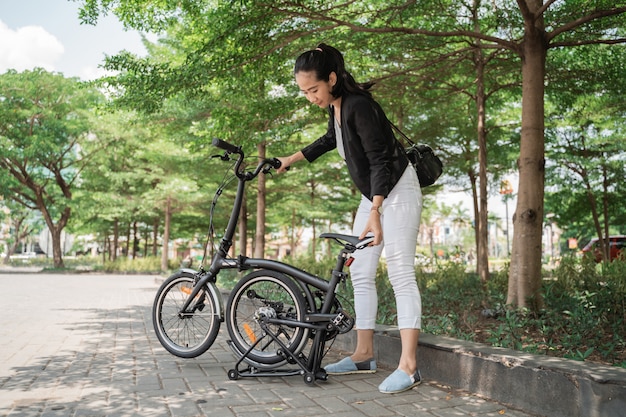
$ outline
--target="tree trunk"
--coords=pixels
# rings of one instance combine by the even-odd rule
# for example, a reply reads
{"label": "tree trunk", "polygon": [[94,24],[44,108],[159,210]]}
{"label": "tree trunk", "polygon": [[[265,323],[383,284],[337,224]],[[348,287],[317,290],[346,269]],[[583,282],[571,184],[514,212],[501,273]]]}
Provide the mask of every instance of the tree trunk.
{"label": "tree trunk", "polygon": [[528,13],[524,15],[525,25],[524,41],[521,45],[522,71],[522,110],[520,156],[518,162],[519,173],[518,196],[516,210],[513,216],[514,236],[512,248],[508,287],[507,304],[516,307],[529,307],[534,310],[541,309],[543,302],[540,291],[542,282],[541,269],[542,231],[544,204],[545,161],[544,156],[544,94],[545,62],[547,50],[542,16],[535,16],[542,5],[542,0],[526,0]]}
{"label": "tree trunk", "polygon": [[135,260],[137,256],[137,251],[139,247],[138,232],[138,228],[137,223],[135,220],[133,223],[133,227],[132,231],[133,235],[132,256],[132,259]]}
{"label": "tree trunk", "polygon": [[115,217],[114,222],[114,230],[113,243],[113,247],[111,248],[110,246],[110,254],[109,259],[113,261],[117,260],[117,254],[119,242],[119,219]]}
{"label": "tree trunk", "polygon": [[296,216],[296,212],[295,208],[292,209],[291,224],[290,245],[290,255],[292,256],[296,256],[296,226],[297,228],[296,220],[297,220]]}
{"label": "tree trunk", "polygon": [[314,217],[311,221],[312,235],[311,244],[312,256],[314,260],[316,257],[316,244],[317,240],[316,221]]}
{"label": "tree trunk", "polygon": [[434,260],[437,255],[435,252],[434,247],[434,227],[431,225],[428,229],[428,237],[431,255],[431,256]]}
{"label": "tree trunk", "polygon": [[61,240],[62,228],[58,227],[50,227],[50,233],[52,242],[53,256],[54,268],[64,268],[63,255],[61,244]]}
{"label": "tree trunk", "polygon": [[12,244],[7,244],[7,251],[3,260],[3,264],[7,266],[10,262],[10,258],[14,253],[19,242],[18,243],[17,241]]}
{"label": "tree trunk", "polygon": [[488,238],[488,202],[487,179],[487,149],[485,124],[486,118],[486,98],[484,88],[484,61],[478,40],[478,47],[475,53],[474,63],[477,77],[477,89],[475,98],[477,114],[477,126],[479,173],[479,210],[477,239],[477,271],[483,285],[485,285],[489,279]]}
{"label": "tree trunk", "polygon": [[132,224],[128,223],[126,231],[126,237],[125,252],[125,256],[127,259],[130,255],[130,243],[131,229],[131,225]]}
{"label": "tree trunk", "polygon": [[[330,259],[332,257],[332,253],[331,242],[330,244],[329,240],[325,239],[324,243],[325,245],[324,246],[326,249],[326,257]],[[331,219],[329,219],[328,226],[328,232],[332,232],[333,224]]]}
{"label": "tree trunk", "polygon": [[168,196],[166,201],[165,214],[165,221],[162,246],[161,267],[161,271],[168,271],[168,257],[169,237],[170,233],[171,211],[171,197]]}
{"label": "tree trunk", "polygon": [[157,216],[154,220],[153,225],[153,239],[152,252],[152,256],[156,257],[158,252],[158,236],[159,224],[160,222],[158,217]]}
{"label": "tree trunk", "polygon": [[603,254],[603,259],[607,259],[606,256],[607,252],[605,243],[608,243],[608,234],[603,232],[604,229],[600,221],[600,214],[599,214],[597,201],[594,193],[593,188],[585,171],[581,171],[585,174],[582,179],[585,186],[587,197],[589,203],[595,230],[599,240],[598,244]]}
{"label": "tree trunk", "polygon": [[7,266],[10,262],[10,258],[16,251],[21,241],[31,234],[34,229],[27,227],[22,231],[22,227],[27,217],[21,217],[13,221],[15,233],[14,231],[15,238],[13,243],[7,242],[7,251],[3,263]]}
{"label": "tree trunk", "polygon": [[[258,190],[257,199],[257,207],[256,230],[254,254],[254,257],[259,258],[264,258],[265,236],[265,223],[266,189],[266,180],[265,175],[262,174],[257,177],[257,186]],[[259,143],[257,147],[259,158],[265,158],[266,152],[266,145],[264,141]]]}
{"label": "tree trunk", "polygon": [[[66,207],[61,211],[59,219],[56,224],[54,222],[47,208],[44,203],[43,198],[41,194],[37,194],[37,206],[43,217],[50,232],[52,243],[54,268],[59,269],[64,268],[63,255],[61,245],[61,234],[66,225],[71,213],[71,207]],[[68,198],[68,201],[71,197],[71,194]]]}
{"label": "tree trunk", "polygon": [[475,237],[476,261],[476,273],[480,276],[479,272],[481,267],[480,262],[478,258],[479,248],[480,243],[478,226],[480,219],[480,213],[478,201],[477,179],[474,173],[470,171],[469,175],[472,193],[472,205],[474,216],[474,233]]}
{"label": "tree trunk", "polygon": [[611,260],[610,256],[609,221],[609,181],[607,175],[607,169],[606,164],[603,163],[602,167],[603,179],[603,191],[602,196],[603,210],[604,230],[604,234],[606,238],[603,247],[603,258],[604,262],[610,262]]}
{"label": "tree trunk", "polygon": [[[311,220],[312,231],[311,248],[313,258],[315,259],[316,253],[317,234],[316,229],[316,221],[314,217]],[[310,193],[310,201],[311,207],[315,207],[316,192],[317,182],[313,179],[309,182],[311,190]]]}

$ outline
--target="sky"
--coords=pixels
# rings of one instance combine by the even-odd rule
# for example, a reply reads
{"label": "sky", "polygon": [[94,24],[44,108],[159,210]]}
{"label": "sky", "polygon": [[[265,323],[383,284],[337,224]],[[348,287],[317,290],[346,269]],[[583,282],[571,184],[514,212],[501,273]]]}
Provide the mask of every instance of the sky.
{"label": "sky", "polygon": [[78,17],[80,3],[69,0],[0,0],[0,74],[10,69],[20,71],[41,67],[49,71],[59,72],[68,77],[77,77],[83,80],[91,80],[106,74],[101,67],[106,55],[114,55],[123,50],[127,50],[138,55],[145,55],[146,51],[143,45],[140,32],[126,31],[116,17],[111,15],[99,19],[96,25],[81,24]]}

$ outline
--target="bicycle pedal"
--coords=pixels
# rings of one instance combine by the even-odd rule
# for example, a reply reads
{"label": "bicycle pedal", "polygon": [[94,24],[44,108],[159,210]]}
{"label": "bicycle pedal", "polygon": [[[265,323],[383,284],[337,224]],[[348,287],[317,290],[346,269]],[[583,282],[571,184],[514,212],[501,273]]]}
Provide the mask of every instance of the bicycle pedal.
{"label": "bicycle pedal", "polygon": [[336,327],[337,331],[341,334],[347,333],[349,331],[353,328],[355,321],[348,313],[344,311],[340,311],[332,321],[333,325]]}

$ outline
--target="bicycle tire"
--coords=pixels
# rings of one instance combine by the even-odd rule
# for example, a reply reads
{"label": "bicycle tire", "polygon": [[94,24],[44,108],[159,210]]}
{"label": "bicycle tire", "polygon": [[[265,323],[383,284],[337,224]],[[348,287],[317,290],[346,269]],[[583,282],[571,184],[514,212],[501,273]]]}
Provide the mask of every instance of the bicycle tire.
{"label": "bicycle tire", "polygon": [[173,355],[184,358],[191,358],[199,356],[208,350],[214,342],[218,334],[221,322],[219,315],[219,306],[207,286],[200,291],[192,303],[192,311],[182,316],[179,312],[195,284],[195,279],[192,273],[184,271],[178,271],[163,282],[156,294],[152,311],[153,326],[157,337],[162,346]]}
{"label": "bicycle tire", "polygon": [[[259,363],[276,367],[281,366],[288,361],[287,354],[281,352],[283,348],[264,332],[255,316],[266,314],[282,320],[301,322],[306,314],[306,303],[300,287],[290,278],[278,272],[269,270],[259,270],[250,273],[241,279],[232,291],[227,304],[226,317],[228,331],[232,342],[241,353],[247,352],[258,340],[258,345],[247,354],[244,360],[248,359],[253,363]],[[282,343],[295,355],[299,354],[307,343],[309,329],[301,327],[268,323],[269,330],[279,337]]]}

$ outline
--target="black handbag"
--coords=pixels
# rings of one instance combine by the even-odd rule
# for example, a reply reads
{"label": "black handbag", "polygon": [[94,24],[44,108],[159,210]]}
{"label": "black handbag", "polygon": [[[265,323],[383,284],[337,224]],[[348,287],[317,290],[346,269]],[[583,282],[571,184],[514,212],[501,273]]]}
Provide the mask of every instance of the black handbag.
{"label": "black handbag", "polygon": [[419,145],[410,140],[400,129],[390,122],[390,124],[402,137],[407,143],[405,150],[406,155],[416,171],[418,178],[421,187],[426,187],[434,184],[441,175],[443,171],[443,164],[439,157],[436,155],[430,146],[422,144]]}

